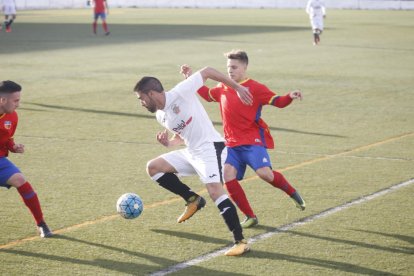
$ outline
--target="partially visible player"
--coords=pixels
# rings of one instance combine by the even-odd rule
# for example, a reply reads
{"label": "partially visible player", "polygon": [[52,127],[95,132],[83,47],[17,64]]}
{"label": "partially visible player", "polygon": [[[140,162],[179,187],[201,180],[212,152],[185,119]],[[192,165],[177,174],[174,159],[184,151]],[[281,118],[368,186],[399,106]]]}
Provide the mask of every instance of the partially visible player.
{"label": "partially visible player", "polygon": [[100,17],[101,19],[103,28],[106,36],[110,34],[108,26],[106,20],[107,15],[109,14],[109,10],[108,5],[106,0],[92,0],[94,4],[94,13],[93,30],[94,34],[97,34],[97,22]]}
{"label": "partially visible player", "polygon": [[320,35],[322,34],[324,26],[324,19],[326,16],[326,9],[323,0],[308,0],[306,8],[306,11],[309,16],[312,28],[314,39],[313,45],[318,45],[320,42]]}
{"label": "partially visible player", "polygon": [[13,22],[16,18],[16,7],[15,0],[3,0],[2,10],[4,14],[5,18],[4,22],[3,23],[1,28],[0,26],[0,30],[3,28],[5,28],[6,32],[11,32],[11,26]]}
{"label": "partially visible player", "polygon": [[[167,147],[174,147],[184,143],[186,147],[163,154],[147,162],[147,174],[163,188],[182,197],[187,202],[185,211],[176,221],[180,223],[187,220],[199,210],[205,206],[206,202],[204,198],[194,192],[185,184],[181,182],[178,176],[198,175],[205,186],[212,200],[216,205],[234,239],[234,246],[224,254],[228,256],[235,256],[243,254],[250,250],[244,238],[236,208],[226,193],[222,183],[223,178],[222,167],[227,155],[224,140],[214,127],[206,112],[197,96],[197,91],[207,79],[224,82],[236,91],[250,98],[247,89],[210,67],[206,67],[180,83],[166,93],[159,79],[152,77],[143,77],[136,85],[134,89],[136,95],[142,106],[152,113],[156,113],[156,119],[166,130],[157,134],[157,141]],[[168,136],[167,129],[174,134],[171,140]]]}
{"label": "partially visible player", "polygon": [[[274,148],[274,143],[269,128],[261,118],[261,112],[264,105],[271,105],[280,108],[286,107],[295,99],[301,99],[303,94],[299,91],[294,91],[282,96],[278,96],[264,85],[247,77],[248,55],[244,51],[236,50],[226,53],[227,61],[227,69],[229,77],[243,86],[247,87],[252,94],[253,100],[251,105],[244,104],[233,89],[220,82],[217,87],[209,89],[206,85],[198,90],[199,95],[207,101],[219,103],[223,122],[224,134],[228,151],[228,156],[224,166],[224,180],[229,195],[246,217],[241,224],[244,229],[258,224],[258,220],[250,205],[244,192],[239,182],[244,177],[246,166],[250,166],[260,178],[277,188],[282,190],[292,198],[298,208],[304,210],[306,205],[304,201],[296,190],[290,184],[281,173],[272,169],[271,161],[266,148]],[[185,77],[191,76],[191,68],[184,64],[181,69]]]}
{"label": "partially visible player", "polygon": [[7,80],[0,82],[0,187],[10,188],[15,187],[19,193],[22,199],[31,212],[35,220],[41,237],[45,238],[53,235],[45,221],[37,194],[21,172],[7,157],[9,152],[18,153],[24,153],[24,145],[15,143],[13,138],[18,122],[18,117],[16,111],[19,105],[21,92],[22,89],[20,85],[12,81]]}

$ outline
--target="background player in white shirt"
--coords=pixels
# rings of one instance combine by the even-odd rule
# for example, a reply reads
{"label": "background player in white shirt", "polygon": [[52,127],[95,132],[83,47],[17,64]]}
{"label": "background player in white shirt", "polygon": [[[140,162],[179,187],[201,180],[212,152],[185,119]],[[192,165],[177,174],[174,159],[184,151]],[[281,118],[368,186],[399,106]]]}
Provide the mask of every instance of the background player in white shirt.
{"label": "background player in white shirt", "polygon": [[[178,176],[193,175],[198,175],[201,181],[205,184],[211,198],[215,203],[229,229],[233,233],[235,245],[224,254],[230,256],[240,255],[250,250],[245,241],[235,205],[230,200],[223,187],[223,181],[222,168],[227,156],[224,140],[214,127],[205,110],[197,96],[197,91],[208,78],[225,84],[235,89],[244,103],[250,104],[252,99],[249,90],[212,68],[206,67],[196,73],[187,79],[181,82],[169,91],[165,92],[161,82],[153,77],[143,77],[136,85],[134,90],[143,107],[156,115],[157,120],[166,130],[157,134],[157,140],[166,147],[172,147],[184,143],[187,147],[166,153],[151,160],[147,163],[147,172],[151,178],[164,188],[180,196],[187,202],[185,211],[176,221],[180,223],[188,219],[206,204],[205,199],[192,191],[188,186],[181,182]],[[175,135],[169,140],[167,130]]]}
{"label": "background player in white shirt", "polygon": [[[15,0],[3,0],[2,3],[2,10],[4,14],[5,18],[5,21],[3,22],[3,26],[6,30],[6,32],[11,32],[11,25],[15,19],[16,17],[16,7]],[[0,29],[1,31],[1,27]]]}
{"label": "background player in white shirt", "polygon": [[320,36],[323,30],[324,26],[324,19],[326,16],[326,10],[324,2],[321,0],[309,0],[306,7],[306,11],[309,15],[314,37],[314,45],[318,45],[320,41]]}

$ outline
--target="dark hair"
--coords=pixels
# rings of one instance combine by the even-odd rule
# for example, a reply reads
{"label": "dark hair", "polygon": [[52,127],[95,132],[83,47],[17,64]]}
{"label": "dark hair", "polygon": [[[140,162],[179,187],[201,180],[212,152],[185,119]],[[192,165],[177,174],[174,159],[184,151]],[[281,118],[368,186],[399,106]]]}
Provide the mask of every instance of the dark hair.
{"label": "dark hair", "polygon": [[18,84],[14,82],[9,80],[5,80],[0,82],[0,93],[6,93],[10,94],[16,92],[20,92],[22,89],[22,87]]}
{"label": "dark hair", "polygon": [[136,85],[134,89],[135,92],[147,93],[150,91],[155,91],[160,93],[164,91],[163,87],[161,83],[157,78],[145,76],[146,77],[141,78],[141,79]]}
{"label": "dark hair", "polygon": [[225,54],[225,56],[229,59],[235,59],[240,61],[248,65],[248,57],[246,52],[241,50],[233,50]]}

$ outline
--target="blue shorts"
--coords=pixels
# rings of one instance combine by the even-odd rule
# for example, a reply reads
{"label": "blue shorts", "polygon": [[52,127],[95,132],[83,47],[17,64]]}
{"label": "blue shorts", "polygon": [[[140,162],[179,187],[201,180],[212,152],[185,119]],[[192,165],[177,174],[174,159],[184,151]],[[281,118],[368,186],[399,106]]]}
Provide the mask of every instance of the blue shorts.
{"label": "blue shorts", "polygon": [[17,173],[21,173],[21,171],[10,161],[5,157],[0,157],[0,186],[3,187],[10,188],[11,186],[7,184],[7,182],[10,178],[12,176]]}
{"label": "blue shorts", "polygon": [[95,22],[100,16],[101,20],[106,20],[106,13],[104,12],[100,13],[96,13],[94,14],[94,18]]}
{"label": "blue shorts", "polygon": [[246,169],[246,165],[250,166],[254,171],[263,167],[271,167],[270,158],[267,151],[265,147],[261,146],[253,145],[247,145],[245,146],[241,146],[230,148],[228,148],[228,155],[225,163],[231,165],[236,168],[237,172],[237,179],[239,180],[243,179]]}

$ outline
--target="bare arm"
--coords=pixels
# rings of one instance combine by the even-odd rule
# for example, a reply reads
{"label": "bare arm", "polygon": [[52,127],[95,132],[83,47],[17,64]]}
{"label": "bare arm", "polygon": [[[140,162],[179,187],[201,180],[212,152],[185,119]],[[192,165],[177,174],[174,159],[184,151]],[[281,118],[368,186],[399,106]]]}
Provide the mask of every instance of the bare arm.
{"label": "bare arm", "polygon": [[237,92],[239,97],[243,103],[247,105],[251,105],[253,102],[253,98],[249,90],[245,87],[239,84],[233,80],[224,75],[215,69],[210,67],[205,67],[199,71],[202,77],[204,82],[208,79],[211,79],[216,81],[221,82],[228,86],[233,88]]}

